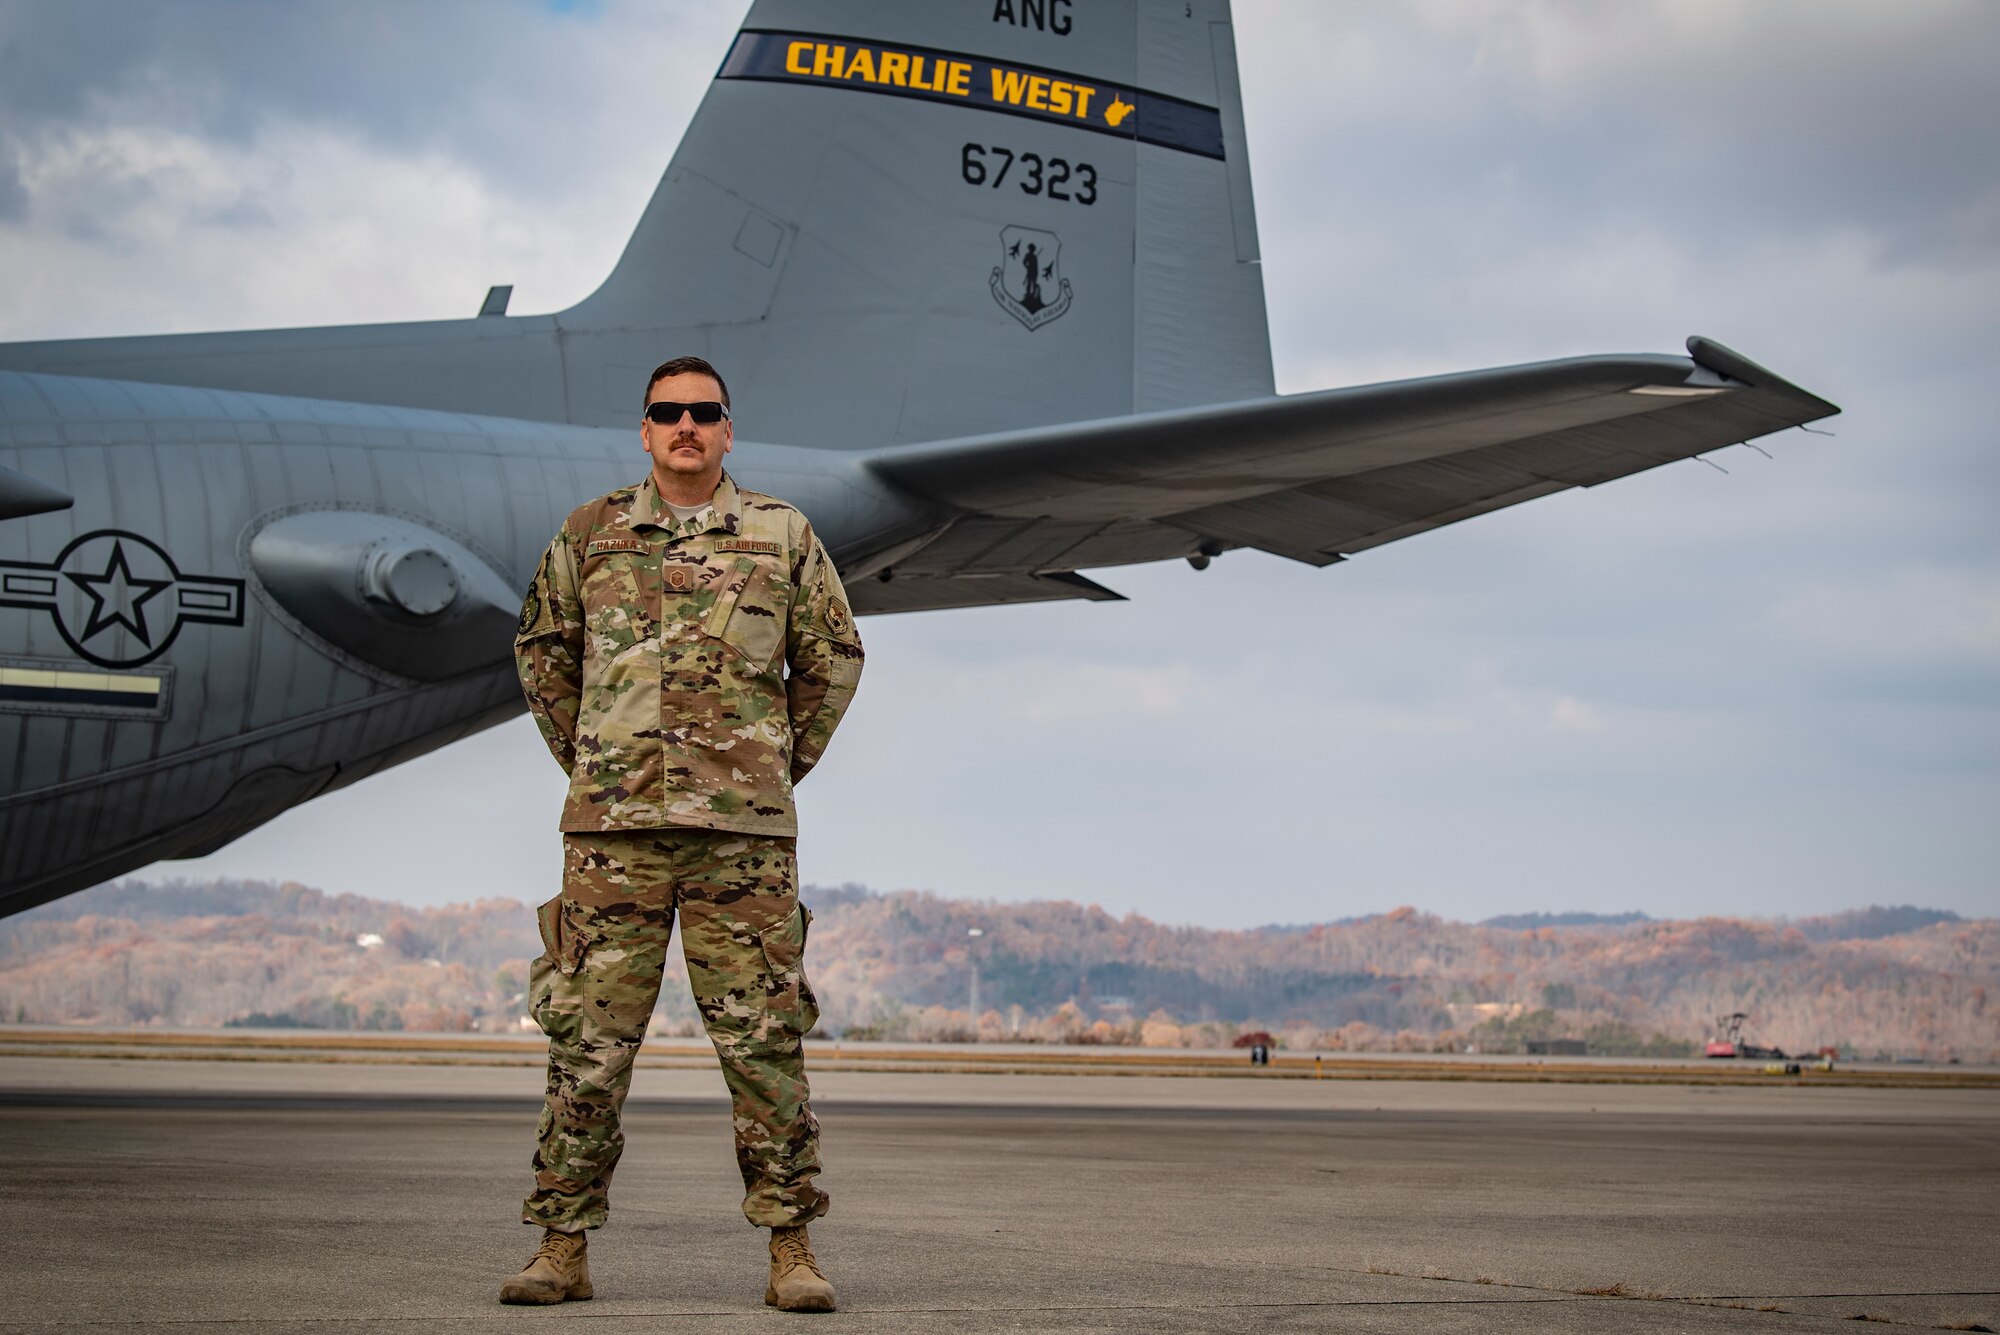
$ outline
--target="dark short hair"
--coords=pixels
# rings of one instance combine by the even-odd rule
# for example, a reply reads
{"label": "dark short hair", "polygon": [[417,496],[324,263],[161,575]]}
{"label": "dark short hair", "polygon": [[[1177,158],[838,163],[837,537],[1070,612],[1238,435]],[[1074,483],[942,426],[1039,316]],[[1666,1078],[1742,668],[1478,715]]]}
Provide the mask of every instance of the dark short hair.
{"label": "dark short hair", "polygon": [[682,374],[698,373],[714,379],[720,391],[721,401],[726,408],[731,407],[729,392],[726,383],[713,366],[703,358],[692,356],[681,356],[666,361],[653,371],[647,383],[642,408],[651,403],[652,389],[661,379]]}

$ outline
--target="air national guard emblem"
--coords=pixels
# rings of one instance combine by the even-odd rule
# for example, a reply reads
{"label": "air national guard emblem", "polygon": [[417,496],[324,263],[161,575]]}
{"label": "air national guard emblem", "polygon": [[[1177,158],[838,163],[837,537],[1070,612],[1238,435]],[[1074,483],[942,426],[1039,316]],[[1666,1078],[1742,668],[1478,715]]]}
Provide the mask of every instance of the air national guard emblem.
{"label": "air national guard emblem", "polygon": [[991,271],[990,288],[997,303],[1032,332],[1062,315],[1069,309],[1072,299],[1071,283],[1060,272],[1060,239],[1053,233],[1038,229],[1010,226],[1001,231],[1002,263]]}

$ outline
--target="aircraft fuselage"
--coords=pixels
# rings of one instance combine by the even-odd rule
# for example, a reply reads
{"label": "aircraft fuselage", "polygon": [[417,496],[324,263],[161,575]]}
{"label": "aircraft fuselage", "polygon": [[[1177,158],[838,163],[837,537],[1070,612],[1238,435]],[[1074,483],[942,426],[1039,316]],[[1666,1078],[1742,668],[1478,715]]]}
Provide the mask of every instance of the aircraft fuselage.
{"label": "aircraft fuselage", "polygon": [[[564,515],[577,504],[644,475],[638,432],[419,410],[0,371],[0,467],[68,490],[75,506],[0,524],[0,606],[16,609],[0,672],[0,882],[10,889],[0,913],[44,901],[154,859],[209,852],[292,805],[505,719],[522,707],[507,654],[520,592]],[[933,511],[896,493],[840,454],[740,442],[729,462],[739,482],[806,505],[835,558],[863,571],[870,553],[938,522]]]}

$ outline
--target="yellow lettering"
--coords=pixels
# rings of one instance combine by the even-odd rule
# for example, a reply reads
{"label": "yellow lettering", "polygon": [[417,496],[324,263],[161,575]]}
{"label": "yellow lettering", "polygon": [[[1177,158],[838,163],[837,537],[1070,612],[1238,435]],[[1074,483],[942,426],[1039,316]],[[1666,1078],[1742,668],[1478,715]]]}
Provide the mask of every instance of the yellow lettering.
{"label": "yellow lettering", "polygon": [[898,86],[907,86],[906,79],[911,60],[908,54],[897,52],[885,52],[881,55],[879,70],[881,83],[892,83]]}
{"label": "yellow lettering", "polygon": [[1026,104],[1030,109],[1048,110],[1049,79],[1041,77],[1032,77],[1028,81]]}
{"label": "yellow lettering", "polygon": [[1051,84],[1049,99],[1049,110],[1056,115],[1069,115],[1071,111],[1073,85],[1066,82],[1058,81]]}
{"label": "yellow lettering", "polygon": [[910,56],[910,63],[909,86],[913,88],[930,88],[931,84],[927,78],[925,68],[925,58],[920,55]]}
{"label": "yellow lettering", "polygon": [[876,82],[876,71],[872,51],[866,48],[857,48],[854,56],[845,73],[844,78],[852,79],[858,76],[869,82]]}
{"label": "yellow lettering", "polygon": [[992,98],[995,102],[1020,103],[1024,95],[1028,78],[1019,72],[996,67],[991,70]]}
{"label": "yellow lettering", "polygon": [[845,46],[830,46],[823,44],[815,44],[812,74],[816,76],[840,78],[846,52]]}
{"label": "yellow lettering", "polygon": [[788,73],[803,75],[811,74],[811,70],[801,59],[802,53],[812,49],[814,44],[808,42],[796,41],[788,45],[785,66]]}
{"label": "yellow lettering", "polygon": [[949,62],[947,81],[945,91],[956,96],[969,96],[969,81],[971,66],[968,62]]}
{"label": "yellow lettering", "polygon": [[1076,113],[1077,117],[1087,119],[1089,102],[1096,90],[1093,86],[1073,85],[1077,101]]}

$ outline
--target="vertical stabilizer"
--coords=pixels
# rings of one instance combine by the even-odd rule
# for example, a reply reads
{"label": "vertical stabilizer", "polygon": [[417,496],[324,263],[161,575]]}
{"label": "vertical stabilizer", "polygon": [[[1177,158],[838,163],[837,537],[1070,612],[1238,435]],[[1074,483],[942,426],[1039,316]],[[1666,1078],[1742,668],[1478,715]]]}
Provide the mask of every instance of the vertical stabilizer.
{"label": "vertical stabilizer", "polygon": [[583,303],[555,315],[507,316],[506,288],[494,288],[476,318],[411,323],[0,344],[0,367],[629,428],[649,369],[672,354],[708,355],[729,378],[746,439],[848,449],[948,438],[1266,396],[1273,382],[1228,0],[757,0],[613,272]]}
{"label": "vertical stabilizer", "polygon": [[644,370],[671,352],[701,352],[729,375],[746,438],[844,449],[935,439],[1270,394],[1272,376],[1230,16],[1225,0],[758,0],[745,22],[617,267],[597,292],[560,316],[570,416],[579,422],[629,423]]}

